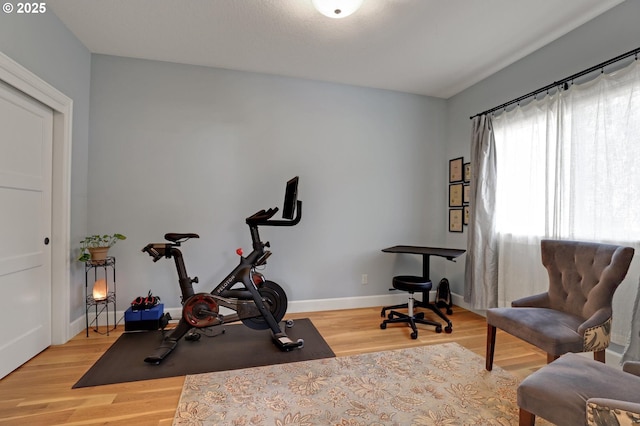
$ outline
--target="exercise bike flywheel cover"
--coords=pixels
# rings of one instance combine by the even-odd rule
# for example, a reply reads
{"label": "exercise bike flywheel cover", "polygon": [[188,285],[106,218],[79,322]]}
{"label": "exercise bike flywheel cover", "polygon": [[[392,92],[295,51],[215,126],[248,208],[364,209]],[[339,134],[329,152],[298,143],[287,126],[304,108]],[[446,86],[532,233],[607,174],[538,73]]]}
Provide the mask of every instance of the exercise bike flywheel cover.
{"label": "exercise bike flywheel cover", "polygon": [[[265,280],[259,288],[258,290],[267,308],[278,323],[282,320],[286,313],[288,302],[286,294],[282,288],[276,282]],[[241,319],[242,323],[249,328],[256,330],[261,330],[268,329],[269,325],[265,318],[261,316],[256,317]]]}
{"label": "exercise bike flywheel cover", "polygon": [[207,293],[198,293],[188,298],[183,307],[183,316],[187,323],[194,327],[199,328],[207,327],[217,323],[218,309],[218,304],[211,294]]}

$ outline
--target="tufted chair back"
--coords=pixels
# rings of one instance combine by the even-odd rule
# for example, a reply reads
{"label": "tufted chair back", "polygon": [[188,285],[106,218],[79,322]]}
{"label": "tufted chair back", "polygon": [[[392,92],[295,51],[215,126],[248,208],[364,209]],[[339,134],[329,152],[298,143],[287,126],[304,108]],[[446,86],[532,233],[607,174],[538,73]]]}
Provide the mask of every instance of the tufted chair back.
{"label": "tufted chair back", "polygon": [[568,313],[584,319],[591,317],[599,310],[604,309],[611,312],[612,298],[617,287],[625,277],[634,253],[633,248],[598,243],[558,240],[543,240],[541,244],[542,262],[548,272],[549,278],[549,284],[548,295],[550,308]]}

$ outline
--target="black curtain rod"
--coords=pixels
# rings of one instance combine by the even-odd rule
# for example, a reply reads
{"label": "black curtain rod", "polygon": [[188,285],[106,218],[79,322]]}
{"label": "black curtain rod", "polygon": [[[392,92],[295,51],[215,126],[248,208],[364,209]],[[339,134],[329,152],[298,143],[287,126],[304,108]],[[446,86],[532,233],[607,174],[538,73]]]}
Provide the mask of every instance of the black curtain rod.
{"label": "black curtain rod", "polygon": [[632,56],[635,55],[637,61],[640,51],[640,47],[635,49],[587,69],[541,88],[495,107],[470,117],[471,120],[475,117],[491,113],[509,106],[557,87],[564,85],[573,80],[598,70],[603,70],[607,66]]}

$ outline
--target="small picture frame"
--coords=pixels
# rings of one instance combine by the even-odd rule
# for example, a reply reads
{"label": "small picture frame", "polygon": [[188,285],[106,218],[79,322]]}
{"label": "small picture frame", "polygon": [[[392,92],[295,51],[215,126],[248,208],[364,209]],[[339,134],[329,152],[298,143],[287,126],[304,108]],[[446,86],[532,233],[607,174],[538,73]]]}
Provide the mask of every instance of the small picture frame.
{"label": "small picture frame", "polygon": [[463,203],[465,204],[469,204],[470,202],[470,185],[466,184],[465,184],[463,188]]}
{"label": "small picture frame", "polygon": [[471,180],[471,164],[469,163],[464,163],[463,170],[463,179],[465,183],[469,183]]}
{"label": "small picture frame", "polygon": [[469,225],[469,207],[468,205],[463,207],[463,224],[466,225],[464,226]]}
{"label": "small picture frame", "polygon": [[463,232],[463,208],[455,208],[449,210],[449,232]]}
{"label": "small picture frame", "polygon": [[456,184],[449,184],[449,207],[463,207],[463,185],[461,182]]}
{"label": "small picture frame", "polygon": [[449,181],[450,183],[463,181],[463,157],[459,157],[449,161]]}

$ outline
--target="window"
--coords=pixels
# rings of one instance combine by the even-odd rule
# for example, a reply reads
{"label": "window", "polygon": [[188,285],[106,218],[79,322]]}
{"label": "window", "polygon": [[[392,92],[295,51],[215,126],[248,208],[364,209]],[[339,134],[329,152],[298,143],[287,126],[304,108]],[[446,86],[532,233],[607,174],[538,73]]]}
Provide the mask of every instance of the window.
{"label": "window", "polygon": [[636,61],[627,67],[612,74],[603,74],[589,83],[578,85],[498,116],[493,119],[496,145],[497,193],[496,230],[501,235],[565,238],[622,242],[640,240],[640,64]]}

